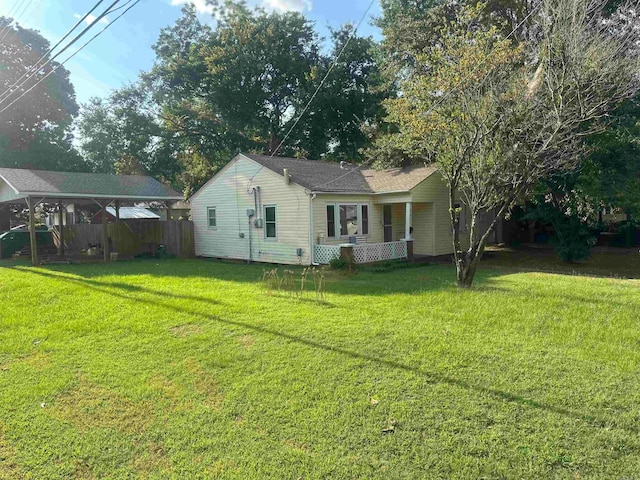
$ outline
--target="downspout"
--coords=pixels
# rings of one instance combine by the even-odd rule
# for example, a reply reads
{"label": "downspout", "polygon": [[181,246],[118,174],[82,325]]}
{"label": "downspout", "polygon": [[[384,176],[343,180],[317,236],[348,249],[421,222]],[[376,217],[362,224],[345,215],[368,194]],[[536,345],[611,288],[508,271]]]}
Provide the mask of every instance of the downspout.
{"label": "downspout", "polygon": [[313,207],[313,201],[316,197],[316,193],[310,193],[309,197],[310,201],[310,218],[309,229],[310,261],[312,266],[318,266],[319,264],[314,261],[314,233],[313,224],[314,220]]}
{"label": "downspout", "polygon": [[252,218],[250,215],[248,218],[248,222],[249,250],[249,257],[246,264],[250,264],[252,261]]}

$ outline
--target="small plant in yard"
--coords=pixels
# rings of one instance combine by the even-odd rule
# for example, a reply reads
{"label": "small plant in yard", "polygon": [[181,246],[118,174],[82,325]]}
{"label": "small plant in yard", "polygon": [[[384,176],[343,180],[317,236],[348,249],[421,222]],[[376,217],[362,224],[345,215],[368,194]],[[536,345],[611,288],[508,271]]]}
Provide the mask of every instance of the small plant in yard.
{"label": "small plant in yard", "polygon": [[336,270],[342,271],[346,273],[355,273],[357,270],[355,262],[350,262],[341,257],[337,257],[332,259],[331,259],[329,263],[330,267]]}
{"label": "small plant in yard", "polygon": [[325,284],[324,273],[320,270],[314,267],[305,267],[300,274],[299,287],[296,286],[297,281],[293,270],[286,270],[280,275],[277,268],[270,270],[263,270],[263,274],[262,281],[269,295],[281,291],[287,292],[292,296],[299,298],[303,298],[305,293],[305,286],[309,276],[313,281],[316,301],[321,302],[325,302]]}

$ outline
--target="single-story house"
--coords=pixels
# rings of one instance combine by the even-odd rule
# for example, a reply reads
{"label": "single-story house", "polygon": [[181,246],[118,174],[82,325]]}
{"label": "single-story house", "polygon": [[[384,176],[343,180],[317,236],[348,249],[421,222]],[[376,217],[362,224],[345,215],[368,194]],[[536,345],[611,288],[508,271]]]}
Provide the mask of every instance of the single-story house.
{"label": "single-story house", "polygon": [[[449,211],[448,191],[441,175],[433,165],[390,169],[380,171],[342,163],[246,154],[238,154],[190,198],[195,237],[195,253],[199,256],[287,264],[303,264],[326,263],[339,254],[340,244],[355,244],[354,255],[358,262],[407,257],[408,242],[414,255],[435,256],[453,253]],[[463,223],[462,229],[467,230],[465,206],[461,203]]]}

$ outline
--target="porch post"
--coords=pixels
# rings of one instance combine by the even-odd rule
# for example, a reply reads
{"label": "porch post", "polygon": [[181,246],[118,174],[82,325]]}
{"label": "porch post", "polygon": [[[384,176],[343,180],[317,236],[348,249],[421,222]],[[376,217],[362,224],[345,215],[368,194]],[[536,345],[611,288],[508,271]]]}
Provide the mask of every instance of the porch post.
{"label": "porch post", "polygon": [[405,207],[405,240],[410,240],[411,238],[411,233],[412,211],[412,203],[410,202],[406,202]]}
{"label": "porch post", "polygon": [[120,222],[120,207],[119,200],[115,200],[115,208],[116,218],[115,222],[118,223]]}
{"label": "porch post", "polygon": [[104,259],[105,263],[110,261],[110,256],[108,240],[108,236],[107,213],[107,206],[111,203],[105,200],[102,204],[102,234]]}
{"label": "porch post", "polygon": [[63,203],[59,201],[58,205],[59,219],[59,242],[58,255],[63,257],[64,253],[64,217],[65,211]]}
{"label": "porch post", "polygon": [[35,226],[35,211],[34,213],[35,206],[32,197],[26,197],[29,213],[29,223],[30,241],[31,253],[32,265],[36,266],[38,264],[37,251],[37,244]]}
{"label": "porch post", "polygon": [[10,230],[10,208],[9,204],[0,204],[0,232],[2,232]]}

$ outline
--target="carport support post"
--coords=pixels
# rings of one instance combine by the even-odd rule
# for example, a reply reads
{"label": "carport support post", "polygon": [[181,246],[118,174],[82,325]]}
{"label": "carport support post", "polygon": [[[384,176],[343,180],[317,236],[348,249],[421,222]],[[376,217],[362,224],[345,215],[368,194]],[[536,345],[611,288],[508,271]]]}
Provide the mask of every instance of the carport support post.
{"label": "carport support post", "polygon": [[29,219],[30,245],[31,249],[31,253],[32,265],[36,266],[38,264],[37,251],[37,246],[35,226],[35,211],[34,213],[35,206],[32,198],[27,196],[27,200]]}
{"label": "carport support post", "polygon": [[59,224],[59,242],[58,255],[63,257],[64,253],[64,219],[63,215],[66,213],[62,202],[58,202]]}
{"label": "carport support post", "polygon": [[106,201],[101,203],[102,209],[102,223],[103,243],[104,261],[109,263],[110,259],[109,245],[108,238],[107,212],[107,207],[110,202]]}
{"label": "carport support post", "polygon": [[115,222],[118,223],[120,222],[120,207],[119,200],[115,200]]}

